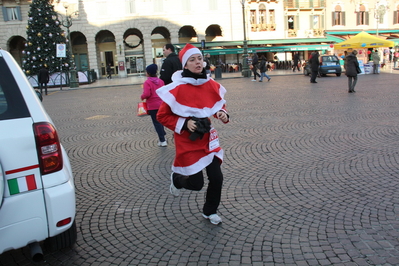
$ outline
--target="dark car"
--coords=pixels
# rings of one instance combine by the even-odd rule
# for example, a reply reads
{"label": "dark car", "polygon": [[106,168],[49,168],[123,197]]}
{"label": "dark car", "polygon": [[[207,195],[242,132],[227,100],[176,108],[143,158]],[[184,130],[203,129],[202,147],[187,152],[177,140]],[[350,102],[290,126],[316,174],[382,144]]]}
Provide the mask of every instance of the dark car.
{"label": "dark car", "polygon": [[[341,76],[342,71],[341,67],[340,62],[337,56],[333,55],[324,55],[319,57],[320,62],[319,71],[319,76],[325,76],[328,74],[334,74],[337,76]],[[306,61],[303,70],[303,74],[307,76],[311,74],[311,70],[310,65],[308,61]]]}

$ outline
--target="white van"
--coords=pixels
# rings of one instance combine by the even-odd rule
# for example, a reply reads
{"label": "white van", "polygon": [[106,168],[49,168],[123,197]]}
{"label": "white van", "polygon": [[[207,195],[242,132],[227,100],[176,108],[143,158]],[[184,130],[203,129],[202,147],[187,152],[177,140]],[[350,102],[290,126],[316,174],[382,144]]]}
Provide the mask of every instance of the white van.
{"label": "white van", "polygon": [[39,243],[44,240],[47,247],[51,250],[63,248],[73,245],[76,240],[75,207],[75,192],[73,176],[70,163],[67,155],[59,140],[57,131],[51,119],[44,109],[37,95],[19,66],[8,52],[0,49],[0,254],[11,249],[17,249],[29,245],[34,249],[33,258],[39,260],[43,257]]}

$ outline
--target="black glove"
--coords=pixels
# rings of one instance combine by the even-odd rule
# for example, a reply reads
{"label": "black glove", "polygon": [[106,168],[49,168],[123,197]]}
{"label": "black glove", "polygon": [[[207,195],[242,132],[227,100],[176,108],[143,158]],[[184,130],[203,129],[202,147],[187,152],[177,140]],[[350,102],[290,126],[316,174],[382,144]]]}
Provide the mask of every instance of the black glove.
{"label": "black glove", "polygon": [[211,128],[211,124],[209,119],[207,118],[201,118],[191,117],[190,119],[194,120],[195,122],[196,127],[197,127],[195,131],[191,133],[189,139],[193,141],[195,141],[199,136],[201,140],[204,134],[209,132]]}

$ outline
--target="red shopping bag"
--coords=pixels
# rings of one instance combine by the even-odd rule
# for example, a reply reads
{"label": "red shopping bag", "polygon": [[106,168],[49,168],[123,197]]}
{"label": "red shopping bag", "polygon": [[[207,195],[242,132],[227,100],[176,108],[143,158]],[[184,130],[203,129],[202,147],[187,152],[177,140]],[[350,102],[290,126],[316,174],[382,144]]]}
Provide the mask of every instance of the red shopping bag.
{"label": "red shopping bag", "polygon": [[147,105],[146,102],[139,102],[137,108],[137,115],[140,116],[148,115]]}

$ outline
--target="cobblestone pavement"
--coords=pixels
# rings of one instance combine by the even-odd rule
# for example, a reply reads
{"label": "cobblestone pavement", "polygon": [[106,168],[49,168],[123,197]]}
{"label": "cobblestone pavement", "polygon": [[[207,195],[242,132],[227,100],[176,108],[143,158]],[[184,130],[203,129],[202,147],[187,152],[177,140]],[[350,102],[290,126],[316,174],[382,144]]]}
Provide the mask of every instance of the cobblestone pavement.
{"label": "cobblestone pavement", "polygon": [[[383,73],[379,75],[360,75],[355,94],[347,94],[347,78],[331,76],[317,79],[318,84],[310,84],[308,76],[274,76],[270,82],[253,82],[246,78],[227,79],[220,82],[227,88],[226,100],[232,120],[227,126],[215,121],[225,152],[225,160],[222,167],[225,178],[220,209],[223,223],[216,227],[200,216],[205,192],[182,191],[181,196],[176,198],[169,194],[169,173],[174,154],[172,134],[168,131],[169,146],[165,148],[156,147],[156,135],[149,117],[136,117],[135,110],[141,91],[141,86],[55,91],[44,97],[44,105],[56,124],[63,143],[70,157],[76,179],[78,240],[73,248],[51,253],[45,251],[45,262],[36,265],[399,265],[399,99],[397,75]],[[0,254],[0,265],[30,265],[29,250],[25,248]]]}

